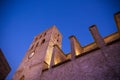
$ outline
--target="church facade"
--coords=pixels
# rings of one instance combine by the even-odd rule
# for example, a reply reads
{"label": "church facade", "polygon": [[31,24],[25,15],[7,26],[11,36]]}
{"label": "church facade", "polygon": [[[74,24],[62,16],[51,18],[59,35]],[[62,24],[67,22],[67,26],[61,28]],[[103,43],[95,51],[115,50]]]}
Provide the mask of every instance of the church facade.
{"label": "church facade", "polygon": [[92,43],[85,46],[81,46],[79,42],[75,36],[73,35],[68,38],[70,39],[71,51],[68,53],[70,54],[64,54],[64,53],[61,48],[62,36],[61,34],[55,26],[52,27],[43,32],[35,37],[33,41],[25,55],[21,63],[15,73],[12,79],[13,80],[120,80],[120,13],[116,13],[114,17],[117,25],[118,31],[104,38],[102,38],[96,26],[96,25],[89,27],[89,29],[95,41]]}

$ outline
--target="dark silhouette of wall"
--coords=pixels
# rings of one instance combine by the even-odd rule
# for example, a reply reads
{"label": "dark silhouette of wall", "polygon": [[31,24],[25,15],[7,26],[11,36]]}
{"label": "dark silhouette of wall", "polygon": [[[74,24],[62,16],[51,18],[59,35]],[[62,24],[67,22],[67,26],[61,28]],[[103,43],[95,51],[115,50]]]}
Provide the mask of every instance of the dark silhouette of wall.
{"label": "dark silhouette of wall", "polygon": [[1,49],[0,50],[0,80],[5,80],[5,79],[10,71],[11,69],[3,53]]}

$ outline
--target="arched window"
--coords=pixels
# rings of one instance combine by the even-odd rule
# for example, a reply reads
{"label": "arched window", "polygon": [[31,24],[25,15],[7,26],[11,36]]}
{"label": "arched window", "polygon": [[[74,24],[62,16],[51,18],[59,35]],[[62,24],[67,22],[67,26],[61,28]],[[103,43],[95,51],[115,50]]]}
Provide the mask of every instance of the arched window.
{"label": "arched window", "polygon": [[39,40],[38,39],[38,37],[35,37],[35,41]]}
{"label": "arched window", "polygon": [[59,42],[58,38],[57,41],[58,42]]}
{"label": "arched window", "polygon": [[29,49],[32,50],[34,46],[35,45],[31,45],[33,46]]}
{"label": "arched window", "polygon": [[45,39],[43,39],[41,43],[41,46],[44,42],[45,44]]}
{"label": "arched window", "polygon": [[28,59],[32,58],[35,54],[35,52],[33,52],[28,55]]}
{"label": "arched window", "polygon": [[41,39],[42,35],[40,35],[39,39]]}
{"label": "arched window", "polygon": [[39,45],[39,42],[37,42],[36,47]]}

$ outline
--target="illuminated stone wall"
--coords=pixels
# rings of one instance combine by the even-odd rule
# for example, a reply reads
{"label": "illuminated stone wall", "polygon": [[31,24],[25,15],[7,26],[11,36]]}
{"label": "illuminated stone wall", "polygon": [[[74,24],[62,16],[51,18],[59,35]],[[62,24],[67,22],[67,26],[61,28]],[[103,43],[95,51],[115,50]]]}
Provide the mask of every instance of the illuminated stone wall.
{"label": "illuminated stone wall", "polygon": [[60,65],[53,67],[49,70],[44,71],[41,76],[41,79],[39,80],[119,80],[120,78],[120,41],[118,41],[112,44],[107,46],[107,48],[105,48],[105,53],[100,50],[102,49],[98,49],[91,52],[89,52],[86,54],[82,56],[78,57],[75,59],[71,61],[69,61]]}
{"label": "illuminated stone wall", "polygon": [[[91,26],[89,29],[92,34],[95,41],[95,42],[92,43],[87,45],[87,46],[82,47],[75,36],[70,36],[71,48],[71,52],[67,55],[66,56],[66,61],[60,62],[62,63],[54,64],[52,63],[52,67],[51,67],[48,69],[43,70],[43,71],[40,77],[42,78],[39,80],[120,80],[120,24],[120,13],[116,13],[118,14],[115,14],[115,18],[118,29],[118,32],[112,34],[104,38],[102,38],[97,29],[96,25]],[[53,62],[55,61],[51,61]]]}
{"label": "illuminated stone wall", "polygon": [[[50,67],[50,64],[52,56],[53,46],[56,45],[60,48],[61,48],[62,35],[61,34],[54,25],[53,27],[52,25],[52,27],[39,34],[36,36],[35,37],[33,41],[25,55],[21,63],[17,69],[12,79],[13,80],[25,79],[26,80],[38,80],[40,79],[39,75],[40,76],[43,69],[46,69]],[[59,60],[60,63],[62,61],[60,57]]]}

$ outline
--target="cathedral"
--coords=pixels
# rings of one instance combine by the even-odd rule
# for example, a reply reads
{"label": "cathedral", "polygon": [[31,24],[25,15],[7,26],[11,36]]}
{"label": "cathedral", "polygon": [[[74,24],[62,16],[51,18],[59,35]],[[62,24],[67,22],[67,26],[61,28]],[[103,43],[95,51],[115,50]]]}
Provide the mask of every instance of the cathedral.
{"label": "cathedral", "polygon": [[23,59],[13,76],[12,80],[120,80],[120,12],[119,12],[114,15],[114,16],[118,30],[118,31],[107,36],[103,38],[100,35],[96,25],[93,25],[89,27],[89,29],[94,39],[94,42],[85,46],[81,46],[80,43],[74,35],[73,35],[69,37],[71,50],[70,50],[69,54],[65,54],[62,50],[61,48],[62,44],[62,35],[59,31],[56,26],[53,26],[41,33],[34,37],[34,39],[32,43],[26,53]]}

